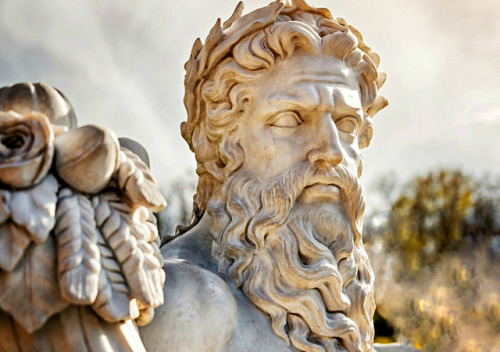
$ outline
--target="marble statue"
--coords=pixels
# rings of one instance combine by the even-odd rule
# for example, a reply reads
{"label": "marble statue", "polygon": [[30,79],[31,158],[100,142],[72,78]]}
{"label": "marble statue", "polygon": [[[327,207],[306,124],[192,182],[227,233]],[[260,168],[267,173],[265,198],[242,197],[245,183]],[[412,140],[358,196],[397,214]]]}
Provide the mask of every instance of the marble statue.
{"label": "marble statue", "polygon": [[121,148],[116,134],[104,127],[90,125],[77,128],[75,115],[70,103],[59,91],[47,85],[22,83],[0,89],[0,352],[29,351],[145,351],[136,326],[149,323],[154,317],[154,308],[163,303],[162,287],[165,279],[159,247],[159,237],[152,212],[165,208],[165,202],[145,163],[129,149]]}
{"label": "marble statue", "polygon": [[378,92],[386,77],[377,71],[379,57],[364,42],[359,32],[342,19],[335,19],[328,10],[310,7],[302,0],[294,0],[291,4],[278,1],[243,16],[241,2],[229,20],[216,23],[203,44],[199,38],[194,44],[186,69],[184,101],[189,117],[181,126],[182,135],[195,155],[199,180],[194,200],[193,223],[162,248],[167,278],[164,289],[164,305],[157,308],[154,321],[140,332],[148,351],[255,351],[264,352],[295,351],[329,351],[368,352],[373,350],[374,278],[363,244],[361,232],[364,206],[363,192],[358,181],[362,171],[361,149],[369,145],[372,134],[372,117],[388,103]]}
{"label": "marble statue", "polygon": [[184,102],[189,116],[180,131],[196,157],[198,182],[193,208],[193,221],[161,248],[154,214],[167,205],[148,169],[147,153],[132,140],[120,139],[108,128],[93,125],[77,127],[75,114],[66,96],[48,85],[22,83],[0,89],[0,351],[53,351],[278,352],[289,351],[326,352],[373,352],[374,279],[361,234],[364,206],[363,192],[358,179],[362,172],[361,149],[368,147],[373,133],[372,117],[388,103],[378,92],[386,77],[378,71],[379,57],[364,43],[361,34],[343,19],[335,19],[327,9],[310,7],[302,0],[278,1],[244,15],[242,2],[226,22],[218,20],[203,44],[198,38],[186,66]]}

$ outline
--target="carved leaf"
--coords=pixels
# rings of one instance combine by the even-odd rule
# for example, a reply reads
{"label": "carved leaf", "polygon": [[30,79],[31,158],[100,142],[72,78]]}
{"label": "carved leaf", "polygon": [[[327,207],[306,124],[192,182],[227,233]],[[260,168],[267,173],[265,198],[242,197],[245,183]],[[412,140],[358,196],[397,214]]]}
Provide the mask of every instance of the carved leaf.
{"label": "carved leaf", "polygon": [[26,252],[22,260],[12,272],[0,271],[0,308],[11,315],[27,332],[32,333],[45,324],[48,318],[66,308],[70,304],[62,298],[57,284],[56,261],[55,245],[53,237],[49,237],[45,242],[39,245],[32,245]]}
{"label": "carved leaf", "polygon": [[159,260],[155,256],[154,249],[148,242],[152,236],[149,227],[142,223],[140,218],[134,217],[134,211],[127,204],[123,203],[115,193],[108,193],[92,198],[96,211],[96,222],[120,265],[130,291],[130,297],[135,298],[144,306],[155,307],[163,303],[163,294],[162,289],[164,281],[164,274]]}
{"label": "carved leaf", "polygon": [[[141,246],[145,246],[143,252],[149,256],[147,260],[151,263],[152,267],[151,268],[160,272],[164,275],[164,271],[160,269],[163,267],[164,261],[159,248],[160,244],[160,237],[158,233],[158,229],[155,216],[152,212],[143,207],[141,207],[135,210],[133,217],[137,220],[138,224],[132,232],[138,240]],[[163,276],[162,283],[163,283],[165,279]],[[152,260],[153,257],[158,260]]]}
{"label": "carved leaf", "polygon": [[94,210],[89,199],[83,195],[74,193],[68,188],[63,188],[59,194],[59,202],[57,208],[57,223],[54,231],[58,244],[58,261],[59,283],[63,297],[73,303],[78,304],[90,304],[95,301],[98,291],[99,275],[101,268],[99,250],[97,244],[98,232],[94,218]]}
{"label": "carved leaf", "polygon": [[0,190],[0,224],[2,224],[6,222],[10,215],[10,208],[9,204],[11,196],[11,193],[5,190]]}
{"label": "carved leaf", "polygon": [[241,0],[237,5],[230,18],[223,23],[223,28],[224,30],[228,28],[237,20],[242,16],[244,8],[244,4]]}
{"label": "carved leaf", "polygon": [[378,95],[370,106],[367,111],[367,114],[372,117],[379,111],[386,107],[388,104],[388,102],[386,98],[382,96]]}
{"label": "carved leaf", "polygon": [[163,302],[163,286],[165,279],[165,275],[158,260],[154,255],[153,249],[150,245],[143,241],[138,241],[138,247],[142,250],[143,256],[143,264],[142,273],[138,273],[132,277],[135,280],[142,281],[142,275],[146,276],[146,280],[142,286],[137,286],[138,290],[131,290],[132,296],[137,298],[142,304],[152,307],[160,306]]}
{"label": "carved leaf", "polygon": [[199,70],[198,74],[200,75],[204,70],[211,52],[223,39],[223,32],[221,24],[221,20],[220,17],[210,31],[206,39],[205,44],[204,50],[202,50],[200,54],[201,56],[199,60]]}
{"label": "carved leaf", "polygon": [[7,271],[11,271],[19,263],[28,245],[32,242],[28,233],[23,227],[18,226],[10,220],[5,223],[0,225],[0,269]]}
{"label": "carved leaf", "polygon": [[99,279],[99,292],[95,301],[92,307],[96,313],[108,322],[117,322],[121,320],[137,318],[139,313],[136,304],[131,304],[129,296],[129,290],[125,279],[121,271],[121,268],[108,244],[102,235],[98,232],[98,244],[101,256],[101,263],[102,267]]}
{"label": "carved leaf", "polygon": [[130,201],[132,205],[142,205],[153,211],[159,211],[166,207],[166,202],[160,191],[156,181],[150,173],[147,166],[139,157],[129,150],[123,148],[120,152],[119,161],[120,164],[117,171],[116,176],[119,188],[124,194],[126,198]]}
{"label": "carved leaf", "polygon": [[195,59],[203,47],[203,45],[200,38],[197,38],[194,43],[192,49],[190,56],[190,59]]}
{"label": "carved leaf", "polygon": [[49,174],[43,181],[33,188],[24,190],[20,190],[12,192],[10,201],[11,217],[15,223],[25,228],[35,242],[39,244],[46,240],[55,223],[55,213],[57,198],[58,183],[54,176]]}

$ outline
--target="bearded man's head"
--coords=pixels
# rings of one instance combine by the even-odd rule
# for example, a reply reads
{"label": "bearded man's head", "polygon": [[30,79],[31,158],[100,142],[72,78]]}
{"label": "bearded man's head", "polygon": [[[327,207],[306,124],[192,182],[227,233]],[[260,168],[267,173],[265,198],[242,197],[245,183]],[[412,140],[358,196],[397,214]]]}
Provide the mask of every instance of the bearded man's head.
{"label": "bearded man's head", "polygon": [[364,200],[358,180],[362,167],[360,149],[368,146],[372,135],[371,117],[388,103],[377,92],[386,77],[377,72],[378,56],[365,45],[359,32],[340,19],[334,20],[328,10],[312,8],[302,1],[294,1],[291,6],[276,2],[241,17],[242,5],[238,6],[232,17],[222,25],[218,21],[203,45],[197,40],[187,65],[185,104],[189,120],[181,125],[182,133],[197,158],[199,180],[194,202],[194,225],[206,210],[212,216],[213,256],[221,272],[229,274],[255,305],[270,316],[274,332],[300,350],[315,351],[371,351],[373,339],[372,319],[375,307],[373,299],[373,276],[362,242],[361,231]]}

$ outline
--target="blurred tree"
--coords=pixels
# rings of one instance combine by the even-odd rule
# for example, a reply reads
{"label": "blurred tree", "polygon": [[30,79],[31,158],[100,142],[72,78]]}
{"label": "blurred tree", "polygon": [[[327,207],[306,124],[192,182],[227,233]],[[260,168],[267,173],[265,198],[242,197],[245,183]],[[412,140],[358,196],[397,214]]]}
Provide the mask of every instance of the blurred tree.
{"label": "blurred tree", "polygon": [[500,178],[494,179],[490,177],[474,178],[456,170],[437,170],[420,177],[415,177],[402,188],[394,186],[393,180],[376,183],[379,199],[386,200],[368,220],[363,233],[372,239],[367,247],[376,277],[376,304],[379,313],[395,331],[395,338],[400,341],[407,341],[424,351],[435,352],[481,352],[500,351],[500,298],[500,266],[493,264],[493,259],[500,261]]}
{"label": "blurred tree", "polygon": [[441,170],[436,172],[432,172],[424,177],[417,177],[408,184],[400,195],[392,205],[387,224],[386,239],[388,247],[397,252],[401,263],[400,275],[409,275],[426,266],[431,266],[445,250],[457,248],[460,244],[464,236],[463,227],[464,221],[472,207],[474,190],[471,178],[458,171]]}
{"label": "blurred tree", "polygon": [[474,191],[474,203],[471,211],[464,224],[464,232],[476,243],[488,240],[493,236],[500,234],[500,177],[494,178],[490,176],[485,176],[475,182]]}

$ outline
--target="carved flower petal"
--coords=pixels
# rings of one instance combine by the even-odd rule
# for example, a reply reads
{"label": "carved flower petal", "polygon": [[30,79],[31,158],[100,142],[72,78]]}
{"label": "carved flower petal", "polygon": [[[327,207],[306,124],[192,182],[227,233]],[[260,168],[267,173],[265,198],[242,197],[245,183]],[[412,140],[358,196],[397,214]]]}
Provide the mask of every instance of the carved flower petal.
{"label": "carved flower petal", "polygon": [[44,178],[51,166],[54,148],[53,144],[54,138],[50,123],[47,117],[40,113],[32,112],[24,116],[18,114],[14,112],[10,111],[8,112],[0,112],[0,182],[10,187],[19,189],[33,186],[39,182]]}
{"label": "carved flower petal", "polygon": [[23,188],[29,186],[31,186],[38,177],[38,175],[43,173],[44,169],[40,170],[40,166],[44,160],[44,155],[40,155],[32,159],[23,161],[17,161],[13,164],[8,164],[1,167],[2,173],[0,177],[1,182],[5,184],[10,185],[17,188]]}

